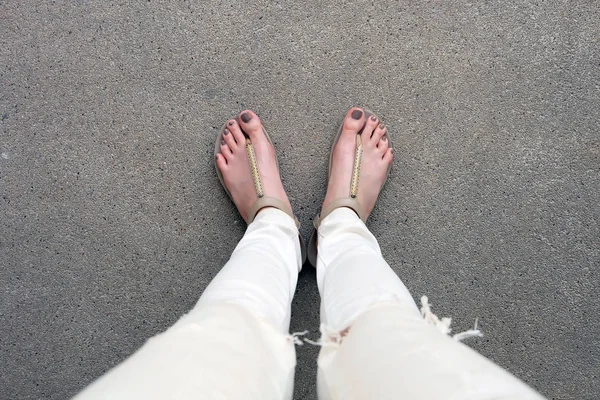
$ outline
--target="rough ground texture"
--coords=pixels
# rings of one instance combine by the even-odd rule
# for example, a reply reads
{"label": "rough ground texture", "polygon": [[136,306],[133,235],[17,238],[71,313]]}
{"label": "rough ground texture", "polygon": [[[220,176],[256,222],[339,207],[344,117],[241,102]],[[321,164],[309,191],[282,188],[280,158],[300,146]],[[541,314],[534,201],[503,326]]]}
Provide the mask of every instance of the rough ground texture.
{"label": "rough ground texture", "polygon": [[[477,316],[487,336],[469,344],[552,399],[594,399],[598,395],[600,258],[599,5],[598,1],[354,1],[350,2],[260,1],[41,1],[1,0],[0,5],[0,329],[0,399],[63,399],[73,395],[189,310],[242,236],[245,227],[214,174],[212,150],[217,131],[227,118],[249,106],[262,116],[278,148],[284,182],[307,235],[325,191],[325,175],[330,141],[344,112],[352,105],[369,106],[389,125],[397,155],[391,178],[369,223],[387,260],[417,298],[427,293],[439,315],[453,315],[456,330],[469,328]],[[304,268],[294,303],[292,330],[310,329],[317,337],[319,300],[314,271]],[[297,399],[315,399],[316,347],[299,347],[295,394]]]}

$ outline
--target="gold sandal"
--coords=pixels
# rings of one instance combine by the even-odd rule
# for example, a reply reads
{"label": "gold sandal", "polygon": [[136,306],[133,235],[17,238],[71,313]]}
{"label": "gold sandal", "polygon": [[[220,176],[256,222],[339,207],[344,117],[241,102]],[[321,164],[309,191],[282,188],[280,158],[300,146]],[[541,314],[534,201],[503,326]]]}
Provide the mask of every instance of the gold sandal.
{"label": "gold sandal", "polygon": [[[242,129],[238,117],[234,117],[247,140],[245,146],[249,161],[251,173],[258,198],[252,206],[249,211],[247,224],[252,223],[257,214],[262,208],[269,207],[274,207],[284,212],[294,219],[296,226],[300,229],[300,222],[289,207],[284,202],[277,198],[264,196],[262,183],[259,172],[253,145],[250,138]],[[221,153],[220,147],[223,139],[223,134],[227,126],[226,122],[221,129],[217,137],[214,154],[217,176],[229,198],[233,201],[231,194],[224,182],[223,176],[216,163],[216,155]],[[306,250],[306,246],[299,232],[298,238],[300,242],[302,261],[303,265],[307,257]],[[263,126],[263,132],[269,143],[274,147],[273,143]],[[276,155],[277,167],[279,172],[278,160]]]}

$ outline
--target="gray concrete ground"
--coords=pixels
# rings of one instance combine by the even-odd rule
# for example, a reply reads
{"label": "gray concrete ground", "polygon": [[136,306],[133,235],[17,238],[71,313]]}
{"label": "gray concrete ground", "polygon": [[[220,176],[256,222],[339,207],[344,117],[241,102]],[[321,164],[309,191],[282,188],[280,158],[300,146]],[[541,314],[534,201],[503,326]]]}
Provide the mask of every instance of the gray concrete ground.
{"label": "gray concrete ground", "polygon": [[[349,2],[251,1],[0,1],[0,246],[1,322],[0,399],[68,399],[189,310],[245,232],[243,223],[217,181],[212,160],[213,141],[224,120],[249,106],[263,118],[277,145],[285,184],[307,236],[325,190],[325,173],[330,140],[344,112],[352,105],[369,106],[389,125],[397,152],[393,173],[370,222],[384,255],[417,299],[427,293],[439,314],[454,316],[456,329],[467,329],[477,316],[487,337],[468,343],[552,399],[597,399],[600,357],[599,282],[600,253],[599,6],[598,1],[353,1]],[[304,268],[294,303],[292,330],[310,329],[317,338],[319,298],[312,269]],[[316,347],[299,347],[295,398],[315,399]]]}

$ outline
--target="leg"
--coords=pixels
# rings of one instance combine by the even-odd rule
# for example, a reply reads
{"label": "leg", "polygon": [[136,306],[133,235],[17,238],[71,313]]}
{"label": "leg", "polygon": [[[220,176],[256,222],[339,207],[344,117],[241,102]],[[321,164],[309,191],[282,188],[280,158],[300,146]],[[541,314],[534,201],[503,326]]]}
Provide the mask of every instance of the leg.
{"label": "leg", "polygon": [[404,285],[382,257],[376,239],[354,212],[346,208],[339,208],[333,212],[324,220],[319,228],[317,280],[321,298],[321,320],[329,329],[340,332],[349,327],[358,316],[376,304],[391,303],[402,307],[408,315],[414,315],[420,318],[420,313],[410,294]]}
{"label": "leg", "polygon": [[[469,348],[443,334],[423,319],[407,289],[382,257],[377,241],[357,215],[349,208],[338,208],[323,219],[318,231],[317,281],[321,297],[322,340],[323,344],[318,363],[318,390],[320,399],[540,399],[541,396],[510,374]],[[385,177],[375,169],[385,170],[386,165],[377,161],[387,153],[379,151],[379,145],[370,147],[366,136],[380,140],[374,124],[350,110],[338,146],[350,146],[355,134],[361,129],[364,143],[363,161],[357,198],[369,216]],[[334,149],[328,192],[323,207],[348,191],[348,171],[352,171],[352,151]],[[342,142],[346,130],[349,134],[347,143]]]}
{"label": "leg", "polygon": [[[516,378],[468,347],[442,333],[423,319],[406,288],[383,259],[375,239],[363,223],[351,210],[341,208],[331,213],[323,222],[319,230],[318,286],[322,297],[322,322],[333,335],[324,337],[325,344],[319,356],[318,387],[320,399],[400,399],[539,399],[543,398]],[[335,332],[343,332],[339,337]]]}
{"label": "leg", "polygon": [[[274,208],[264,208],[258,214],[247,230],[228,262],[207,288],[195,307],[167,331],[149,340],[140,350],[88,387],[75,398],[79,400],[108,399],[292,399],[296,350],[288,333],[292,299],[301,263],[301,254],[297,228],[293,219],[286,213]],[[225,182],[245,220],[252,197],[245,194],[253,190],[253,181],[244,178],[244,167],[249,168],[247,163],[236,163],[235,153],[237,149],[235,140],[227,155],[229,162],[221,154],[220,162]],[[250,134],[256,145],[256,155],[261,171],[271,175],[263,177],[264,189],[267,195],[287,201],[276,189],[282,188],[275,159],[265,152],[270,150],[253,129]],[[234,136],[243,137],[238,121],[232,120],[228,140]],[[260,126],[259,118],[252,114],[255,120],[250,123]],[[237,152],[238,159],[245,153]]]}
{"label": "leg", "polygon": [[242,306],[267,320],[281,332],[287,334],[290,323],[292,298],[294,294],[301,265],[298,231],[293,219],[280,210],[269,208],[260,211],[253,223],[249,225],[247,232],[234,251],[230,260],[206,289],[199,301],[197,307],[223,303],[233,303]]}

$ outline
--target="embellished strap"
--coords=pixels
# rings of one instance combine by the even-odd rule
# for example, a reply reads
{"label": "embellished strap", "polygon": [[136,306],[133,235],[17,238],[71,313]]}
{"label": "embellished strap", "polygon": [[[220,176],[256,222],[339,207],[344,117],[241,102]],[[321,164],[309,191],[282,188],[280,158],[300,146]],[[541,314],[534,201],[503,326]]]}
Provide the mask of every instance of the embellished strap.
{"label": "embellished strap", "polygon": [[357,195],[359,183],[362,158],[363,149],[362,144],[361,135],[357,134],[356,137],[356,148],[354,164],[352,177],[351,184],[350,197],[354,199]]}
{"label": "embellished strap", "polygon": [[247,137],[245,146],[250,166],[251,174],[253,178],[254,184],[258,198],[262,198],[264,195],[262,184],[259,172],[255,154],[253,146],[251,140]]}
{"label": "embellished strap", "polygon": [[265,197],[253,145],[250,139],[246,137],[246,150],[248,157],[251,173],[258,198],[249,211],[248,218],[248,225],[252,222],[260,210],[266,207],[273,207],[284,212],[292,218],[293,218],[298,228],[300,227],[300,223],[286,203],[274,197]]}
{"label": "embellished strap", "polygon": [[360,203],[356,200],[359,184],[363,149],[361,135],[357,133],[356,138],[356,150],[352,177],[350,191],[350,197],[348,198],[337,199],[324,208],[320,214],[315,217],[313,224],[317,230],[320,225],[322,220],[328,216],[334,210],[341,207],[347,207],[353,210],[359,217],[362,221],[366,223],[366,219],[364,211]]}

